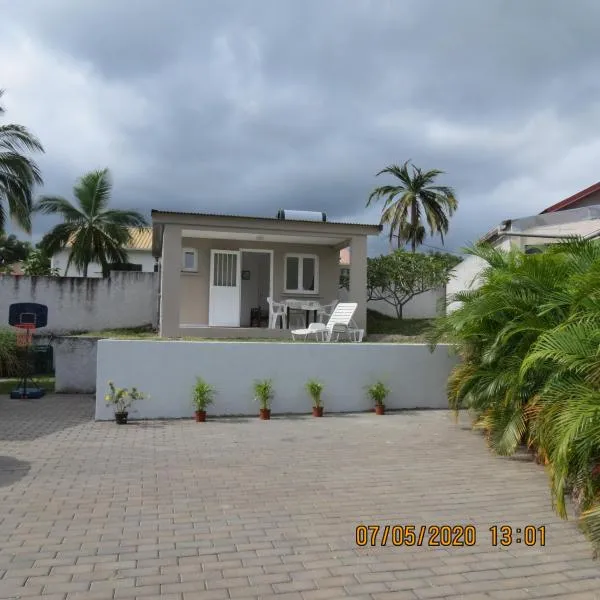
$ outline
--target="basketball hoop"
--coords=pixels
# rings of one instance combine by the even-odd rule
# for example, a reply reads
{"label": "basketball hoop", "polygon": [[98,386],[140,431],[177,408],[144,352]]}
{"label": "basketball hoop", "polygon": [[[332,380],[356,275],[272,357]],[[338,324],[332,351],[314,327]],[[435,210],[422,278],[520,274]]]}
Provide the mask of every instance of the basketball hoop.
{"label": "basketball hoop", "polygon": [[32,378],[30,359],[30,351],[34,330],[47,326],[47,316],[48,310],[46,305],[35,303],[14,303],[9,306],[9,324],[15,328],[16,338],[16,345],[23,353],[22,365],[23,373],[18,386],[10,392],[10,399],[29,399],[40,398],[45,394],[45,390],[39,387]]}
{"label": "basketball hoop", "polygon": [[15,325],[16,331],[16,346],[23,348],[28,348],[32,342],[33,332],[36,328],[35,323],[20,323]]}

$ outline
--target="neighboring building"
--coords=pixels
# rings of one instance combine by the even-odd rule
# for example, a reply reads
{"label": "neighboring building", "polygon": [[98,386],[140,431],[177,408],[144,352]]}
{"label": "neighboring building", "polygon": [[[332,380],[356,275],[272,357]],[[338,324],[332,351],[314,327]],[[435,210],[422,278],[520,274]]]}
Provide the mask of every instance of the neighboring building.
{"label": "neighboring building", "polygon": [[[206,335],[206,327],[214,327],[213,333],[235,334],[235,328],[247,327],[243,335],[265,334],[249,327],[252,308],[268,308],[267,297],[277,302],[295,298],[311,299],[325,305],[337,299],[340,273],[340,251],[350,246],[352,254],[348,300],[359,304],[354,319],[359,328],[366,329],[366,294],[367,236],[380,234],[380,225],[329,222],[319,215],[319,220],[281,217],[271,218],[176,212],[153,210],[153,253],[161,262],[160,321],[160,335],[170,337]],[[272,336],[284,334],[271,329]]]}
{"label": "neighboring building", "polygon": [[[559,242],[569,237],[575,236],[591,239],[600,237],[600,182],[545,209],[538,215],[504,221],[482,237],[479,241],[490,244],[494,247],[507,250],[515,246],[527,253],[540,253],[545,245]],[[446,289],[447,303],[458,292],[477,288],[479,284],[478,275],[485,266],[485,262],[475,256],[467,256],[453,271]],[[454,310],[459,303],[449,303],[448,310]]]}
{"label": "neighboring building", "polygon": [[[134,265],[128,270],[136,270],[144,272],[151,272],[155,271],[156,262],[152,255],[152,227],[138,229],[134,228],[130,230],[131,238],[131,244],[126,248],[130,265]],[[51,266],[58,269],[60,276],[77,277],[83,277],[82,273],[71,265],[69,267],[68,272],[64,272],[68,262],[69,250],[69,245],[67,248],[55,254],[51,260]],[[88,268],[88,277],[102,277],[102,270],[100,265],[96,263],[91,263]]]}

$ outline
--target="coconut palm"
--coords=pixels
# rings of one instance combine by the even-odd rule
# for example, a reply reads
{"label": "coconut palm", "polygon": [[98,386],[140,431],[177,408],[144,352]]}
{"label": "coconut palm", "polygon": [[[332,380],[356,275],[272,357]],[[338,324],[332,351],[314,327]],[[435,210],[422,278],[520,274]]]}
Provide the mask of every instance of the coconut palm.
{"label": "coconut palm", "polygon": [[[398,180],[397,185],[387,185],[375,188],[367,200],[367,207],[374,201],[385,198],[381,219],[381,225],[390,225],[389,239],[397,238],[399,247],[410,241],[412,251],[416,252],[416,247],[422,243],[425,237],[425,227],[423,223],[423,214],[429,227],[431,235],[440,234],[442,243],[449,227],[449,218],[457,208],[458,204],[454,190],[447,186],[434,185],[436,178],[444,172],[436,169],[424,171],[407,161],[402,165],[390,165],[376,174],[390,174]],[[409,173],[409,165],[413,171]]]}
{"label": "coconut palm", "polygon": [[101,265],[105,274],[110,263],[124,263],[128,261],[125,249],[130,241],[130,228],[141,228],[147,226],[147,221],[138,211],[108,208],[112,186],[108,169],[89,172],[79,179],[72,191],[77,202],[73,203],[62,197],[44,196],[37,203],[36,210],[45,214],[59,215],[62,221],[44,236],[39,247],[50,256],[70,245],[69,254],[65,273],[72,264],[87,277],[89,263],[97,262]]}
{"label": "coconut palm", "polygon": [[452,408],[470,408],[475,414],[475,426],[485,431],[492,449],[499,454],[512,454],[523,444],[531,446],[541,462],[548,464],[553,499],[559,516],[566,517],[565,500],[568,493],[573,493],[583,514],[581,522],[596,548],[600,550],[600,328],[600,243],[591,241],[574,240],[550,246],[543,254],[525,255],[516,249],[508,253],[484,247],[471,248],[468,252],[486,260],[488,267],[481,273],[482,285],[478,289],[458,294],[451,300],[462,303],[458,309],[439,319],[431,338],[434,343],[444,335],[455,342],[462,360],[449,378],[447,390]]}
{"label": "coconut palm", "polygon": [[[24,154],[24,152],[44,152],[43,148],[38,139],[34,136],[23,126],[14,124],[0,125],[0,232],[4,231],[7,216],[6,205],[8,209],[8,214],[18,226],[28,233],[31,233],[31,216],[33,204],[32,195],[34,186],[43,184],[39,168],[33,160]],[[4,109],[0,104],[0,115],[4,114]],[[0,99],[5,91],[0,90]]]}

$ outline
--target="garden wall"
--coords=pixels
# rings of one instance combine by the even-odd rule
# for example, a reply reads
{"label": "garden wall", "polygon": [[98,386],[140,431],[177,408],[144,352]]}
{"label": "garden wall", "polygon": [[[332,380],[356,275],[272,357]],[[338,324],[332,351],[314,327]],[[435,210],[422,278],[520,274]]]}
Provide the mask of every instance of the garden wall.
{"label": "garden wall", "polygon": [[130,272],[113,272],[109,278],[48,277],[0,276],[0,325],[7,324],[10,304],[20,302],[37,302],[48,306],[48,327],[43,330],[44,333],[60,334],[81,331],[96,331],[104,329],[129,328],[151,325],[157,326],[157,278],[154,273]]}
{"label": "garden wall", "polygon": [[372,409],[365,395],[365,386],[381,379],[394,390],[386,403],[390,409],[433,408],[447,408],[446,380],[457,359],[446,346],[439,346],[433,354],[425,344],[384,344],[252,342],[212,342],[100,340],[98,344],[97,367],[96,420],[107,420],[113,418],[113,410],[103,402],[108,380],[112,380],[119,387],[137,387],[149,395],[151,399],[140,401],[129,414],[134,418],[179,418],[192,416],[191,392],[196,376],[203,376],[219,390],[216,402],[209,410],[212,415],[257,415],[258,405],[253,401],[252,384],[255,379],[272,378],[275,390],[273,413],[306,413],[312,407],[303,387],[309,378],[318,378],[325,384],[324,399],[326,412],[352,412]]}
{"label": "garden wall", "polygon": [[94,393],[96,388],[97,352],[97,338],[75,337],[59,337],[52,341],[54,353],[55,377],[55,389],[57,393]]}
{"label": "garden wall", "polygon": [[454,295],[460,292],[478,289],[480,285],[479,276],[481,272],[487,265],[484,260],[476,256],[469,255],[451,271],[449,280],[446,289],[446,293],[447,313],[454,312],[461,304],[453,300]]}
{"label": "garden wall", "polygon": [[[432,318],[444,313],[444,307],[446,295],[446,288],[443,286],[417,295],[406,304],[403,308],[403,318],[408,319]],[[372,300],[367,303],[367,308],[392,317],[396,318],[396,312],[395,307],[383,301],[374,301]],[[348,295],[348,291],[344,288],[340,288],[338,295],[338,299],[343,302],[347,301]]]}

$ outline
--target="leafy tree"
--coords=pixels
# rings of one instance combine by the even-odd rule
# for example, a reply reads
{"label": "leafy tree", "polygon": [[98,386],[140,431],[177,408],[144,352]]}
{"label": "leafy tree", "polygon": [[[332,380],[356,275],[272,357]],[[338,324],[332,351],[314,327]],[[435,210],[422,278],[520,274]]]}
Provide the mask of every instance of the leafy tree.
{"label": "leafy tree", "polygon": [[448,379],[448,395],[451,408],[470,408],[475,414],[475,426],[485,432],[491,449],[501,455],[511,455],[523,444],[527,444],[548,467],[554,504],[559,515],[566,518],[565,499],[572,491],[582,512],[580,522],[596,548],[600,552],[600,353],[600,245],[597,241],[571,240],[558,244],[550,244],[542,254],[527,255],[515,249],[505,252],[484,246],[469,249],[468,253],[483,259],[488,264],[480,275],[482,285],[477,289],[456,294],[453,300],[461,303],[458,309],[439,319],[431,340],[434,346],[442,337],[454,340],[462,360]]}
{"label": "leafy tree", "polygon": [[51,267],[51,259],[46,255],[44,251],[38,248],[31,251],[29,255],[23,263],[22,269],[24,274],[30,276],[59,276],[59,270]]}
{"label": "leafy tree", "polygon": [[[447,186],[434,185],[436,178],[444,172],[436,169],[424,171],[407,161],[402,166],[392,165],[380,171],[377,175],[390,174],[399,181],[394,185],[387,185],[375,188],[367,200],[367,207],[374,201],[385,198],[380,224],[390,226],[389,238],[391,243],[396,236],[399,248],[409,241],[414,254],[417,246],[423,243],[425,237],[424,216],[432,235],[440,234],[442,243],[449,227],[449,218],[457,208],[458,204],[454,190]],[[409,165],[413,171],[409,173]]]}
{"label": "leafy tree", "polygon": [[449,269],[451,270],[463,261],[463,257],[461,256],[446,252],[434,251],[433,250],[428,252],[428,255],[438,258],[447,262]]}
{"label": "leafy tree", "polygon": [[[39,168],[33,160],[24,154],[24,152],[43,152],[43,147],[36,137],[31,134],[24,126],[12,124],[0,125],[0,232],[4,230],[7,214],[5,205],[8,205],[8,213],[15,223],[28,233],[31,233],[31,216],[33,204],[32,195],[34,186],[43,184]],[[4,114],[4,109],[0,104],[0,115]],[[0,89],[0,99],[5,91]]]}
{"label": "leafy tree", "polygon": [[367,266],[367,297],[369,301],[382,301],[394,307],[398,318],[402,318],[403,306],[417,295],[447,283],[450,271],[456,264],[454,260],[450,261],[446,256],[420,253],[410,253],[402,249],[398,249],[391,253],[374,258],[369,258]]}
{"label": "leafy tree", "polygon": [[147,226],[147,221],[139,212],[132,210],[110,209],[109,204],[112,186],[108,169],[89,172],[79,179],[72,191],[77,202],[73,203],[61,197],[45,196],[39,200],[36,209],[45,214],[59,215],[63,221],[44,236],[40,246],[49,257],[70,245],[66,271],[72,263],[83,275],[87,276],[89,263],[97,262],[102,266],[103,272],[107,272],[110,263],[128,263],[128,257],[125,248],[130,241],[129,228],[139,228]]}
{"label": "leafy tree", "polygon": [[7,235],[1,232],[0,233],[0,268],[6,268],[17,262],[24,261],[32,250],[31,244],[28,242],[19,240],[14,234]]}

